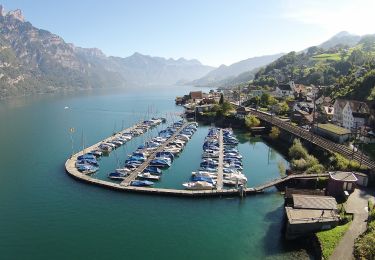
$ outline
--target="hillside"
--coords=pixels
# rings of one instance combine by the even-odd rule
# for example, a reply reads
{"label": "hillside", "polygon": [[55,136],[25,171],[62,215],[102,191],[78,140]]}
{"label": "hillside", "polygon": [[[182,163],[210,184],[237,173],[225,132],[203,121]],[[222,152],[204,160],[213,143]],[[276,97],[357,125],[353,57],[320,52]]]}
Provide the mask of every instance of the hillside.
{"label": "hillside", "polygon": [[255,57],[240,61],[229,66],[223,65],[214,70],[213,70],[203,77],[188,83],[197,86],[210,86],[221,87],[232,84],[240,83],[248,81],[252,79],[254,74],[252,71],[255,69],[268,64],[273,61],[282,56],[284,54],[277,54],[273,55],[270,55]]}
{"label": "hillside", "polygon": [[309,47],[306,51],[298,53],[291,52],[283,56],[260,70],[255,76],[253,83],[256,85],[265,86],[265,85],[274,86],[279,82],[284,82],[289,80],[293,80],[297,83],[318,85],[333,86],[327,90],[332,97],[348,97],[360,100],[373,100],[375,97],[375,92],[374,88],[375,82],[375,35],[367,35],[361,37],[359,41],[352,47],[346,46],[340,43],[337,45],[326,50],[320,47]]}
{"label": "hillside", "polygon": [[203,76],[215,68],[203,65],[198,60],[188,60],[181,58],[177,60],[148,56],[137,53],[127,58],[107,57],[99,49],[91,48],[81,48],[67,43],[60,37],[47,31],[34,27],[31,23],[26,21],[20,10],[11,11],[6,14],[0,5],[0,98],[37,93],[41,93],[61,91],[70,91],[80,89],[114,87],[123,87],[131,85],[141,86],[146,85],[171,85],[177,82],[187,82]]}

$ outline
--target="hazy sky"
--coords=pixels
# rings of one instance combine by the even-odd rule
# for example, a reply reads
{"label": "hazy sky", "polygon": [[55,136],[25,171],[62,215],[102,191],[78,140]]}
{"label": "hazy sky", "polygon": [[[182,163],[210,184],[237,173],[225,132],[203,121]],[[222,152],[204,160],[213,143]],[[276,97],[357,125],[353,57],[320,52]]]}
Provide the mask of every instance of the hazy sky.
{"label": "hazy sky", "polygon": [[137,0],[130,1],[122,0],[91,1],[86,0],[2,0],[5,10],[22,9],[24,15],[34,26],[48,30],[63,37],[67,42],[71,42],[78,46],[99,48],[109,55],[125,57],[137,52],[157,56],[177,58],[181,57],[198,59],[204,64],[216,66],[223,64],[228,64],[251,57],[303,49],[310,46],[319,44],[340,31],[344,30],[357,34],[375,33],[373,14],[375,7],[375,0],[269,0],[265,1],[237,0]]}

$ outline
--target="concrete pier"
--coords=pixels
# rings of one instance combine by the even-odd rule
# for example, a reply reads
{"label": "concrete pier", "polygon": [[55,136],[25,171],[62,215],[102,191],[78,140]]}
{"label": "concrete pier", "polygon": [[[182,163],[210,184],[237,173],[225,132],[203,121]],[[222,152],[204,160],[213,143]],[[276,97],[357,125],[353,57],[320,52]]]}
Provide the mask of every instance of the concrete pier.
{"label": "concrete pier", "polygon": [[224,130],[220,129],[219,136],[219,160],[218,165],[217,178],[216,189],[219,191],[221,191],[223,187],[223,172],[224,156],[224,152],[223,135],[223,131]]}

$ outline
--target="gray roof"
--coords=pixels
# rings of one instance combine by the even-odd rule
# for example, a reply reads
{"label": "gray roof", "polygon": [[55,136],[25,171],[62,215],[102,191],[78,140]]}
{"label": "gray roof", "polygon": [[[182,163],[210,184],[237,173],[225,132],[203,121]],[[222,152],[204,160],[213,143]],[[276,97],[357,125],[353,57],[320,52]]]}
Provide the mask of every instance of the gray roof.
{"label": "gray roof", "polygon": [[324,210],[318,209],[320,210],[302,209],[296,209],[289,207],[285,207],[287,217],[290,224],[301,224],[329,222],[336,222],[339,220],[339,216],[335,210]]}
{"label": "gray roof", "polygon": [[340,181],[355,182],[357,181],[357,177],[351,172],[346,172],[338,171],[336,172],[331,172],[330,174],[330,178],[336,180]]}
{"label": "gray roof", "polygon": [[293,200],[293,208],[296,209],[311,209],[332,210],[336,210],[337,208],[337,203],[334,197],[326,196],[304,195],[297,194],[293,194],[292,196]]}

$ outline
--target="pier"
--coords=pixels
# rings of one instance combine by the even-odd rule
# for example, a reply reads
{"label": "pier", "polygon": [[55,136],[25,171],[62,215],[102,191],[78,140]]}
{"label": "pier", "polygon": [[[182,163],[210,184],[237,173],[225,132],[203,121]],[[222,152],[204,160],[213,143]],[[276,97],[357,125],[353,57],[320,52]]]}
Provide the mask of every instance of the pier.
{"label": "pier", "polygon": [[143,172],[144,169],[148,167],[150,162],[155,158],[156,153],[163,151],[166,146],[170,143],[174,141],[177,135],[187,126],[192,123],[184,123],[176,132],[161,145],[149,156],[145,162],[141,164],[138,168],[132,171],[120,184],[120,185],[125,186],[129,186],[131,182],[132,181],[136,178],[138,174]]}
{"label": "pier", "polygon": [[219,191],[221,191],[223,187],[223,170],[224,156],[224,152],[223,135],[223,131],[224,130],[220,129],[219,136],[219,160],[218,165],[217,178],[216,189]]}

